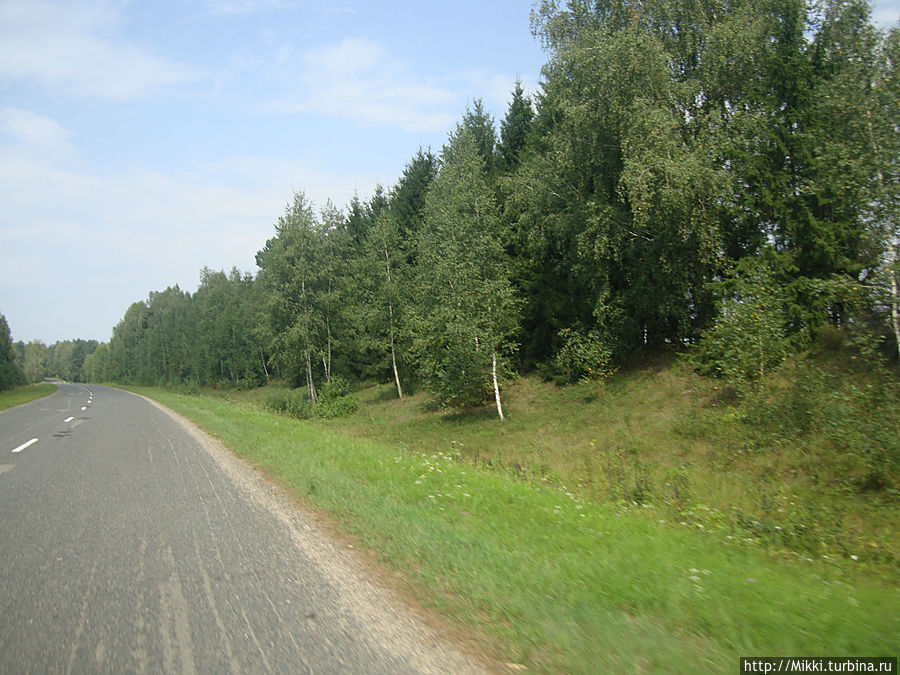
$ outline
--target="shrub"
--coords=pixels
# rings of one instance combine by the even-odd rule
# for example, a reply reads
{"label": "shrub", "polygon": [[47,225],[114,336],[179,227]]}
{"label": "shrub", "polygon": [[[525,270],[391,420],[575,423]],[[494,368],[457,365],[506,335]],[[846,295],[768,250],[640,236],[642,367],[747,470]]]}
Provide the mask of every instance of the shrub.
{"label": "shrub", "polygon": [[348,379],[340,375],[334,375],[321,386],[318,399],[314,408],[315,416],[327,419],[348,416],[357,410],[359,405],[357,401],[351,394],[351,386]]}
{"label": "shrub", "polygon": [[308,398],[305,390],[296,389],[298,390],[278,390],[270,394],[266,402],[266,407],[273,411],[300,419],[306,419],[310,417],[312,413],[312,405]]}
{"label": "shrub", "polygon": [[320,400],[324,400],[333,399],[349,395],[351,392],[351,386],[349,381],[346,377],[339,375],[333,375],[330,379],[321,386],[319,392],[319,396]]}
{"label": "shrub", "polygon": [[359,406],[358,402],[352,395],[345,395],[328,398],[320,398],[315,405],[314,412],[316,416],[326,419],[348,416],[357,410]]}
{"label": "shrub", "polygon": [[740,394],[746,394],[772,370],[782,363],[790,352],[790,344],[787,336],[784,301],[779,292],[779,286],[770,267],[764,262],[745,260],[723,281],[717,284],[717,290],[720,294],[720,313],[718,322],[704,332],[691,357],[694,365],[702,374],[726,379]]}
{"label": "shrub", "polygon": [[559,337],[563,343],[554,360],[555,380],[568,384],[583,380],[607,379],[612,373],[611,363],[612,357],[612,350],[600,331],[581,328],[560,330]]}

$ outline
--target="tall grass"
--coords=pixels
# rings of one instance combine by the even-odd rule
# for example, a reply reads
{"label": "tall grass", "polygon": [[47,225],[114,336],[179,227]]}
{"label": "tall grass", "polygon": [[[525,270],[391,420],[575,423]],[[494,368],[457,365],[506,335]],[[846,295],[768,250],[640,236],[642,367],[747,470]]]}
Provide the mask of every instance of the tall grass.
{"label": "tall grass", "polygon": [[668,521],[701,525],[726,542],[814,557],[825,555],[853,560],[890,576],[900,560],[896,480],[900,448],[900,387],[846,372],[823,363],[793,364],[772,377],[765,391],[741,401],[719,382],[700,377],[681,364],[663,360],[616,375],[606,382],[559,387],[531,377],[518,379],[505,393],[506,423],[492,419],[489,410],[433,411],[423,394],[397,402],[386,385],[357,392],[363,408],[350,418],[320,423],[324,428],[415,452],[427,452],[434,447],[449,447],[460,460],[525,480],[550,485],[564,484],[586,500],[602,504],[635,503],[655,506]]}
{"label": "tall grass", "polygon": [[21,386],[8,390],[0,391],[0,410],[2,410],[45,397],[53,393],[57,390],[57,386],[50,383],[40,383]]}
{"label": "tall grass", "polygon": [[[591,491],[561,479],[525,481],[514,474],[459,461],[466,444],[457,440],[469,421],[437,418],[416,423],[452,430],[443,441],[419,441],[415,449],[351,438],[311,424],[220,399],[151,391],[153,397],[197,422],[297,498],[321,509],[361,544],[377,552],[384,564],[404,573],[420,601],[438,610],[457,626],[488,637],[487,650],[495,657],[546,672],[725,672],[737,668],[740,655],[890,655],[896,647],[898,592],[895,581],[860,574],[853,559],[791,557],[788,561],[755,548],[726,545],[699,523],[673,524],[667,512],[651,503],[638,506],[591,499]],[[495,426],[495,432],[516,435],[515,426]],[[473,425],[464,438],[475,438],[485,426]],[[413,408],[402,413],[421,417]]]}

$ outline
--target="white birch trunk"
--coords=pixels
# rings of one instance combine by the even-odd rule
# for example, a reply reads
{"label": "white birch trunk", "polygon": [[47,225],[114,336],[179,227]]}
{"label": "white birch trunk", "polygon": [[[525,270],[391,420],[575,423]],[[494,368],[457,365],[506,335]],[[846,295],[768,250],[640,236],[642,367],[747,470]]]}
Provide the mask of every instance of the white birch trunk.
{"label": "white birch trunk", "polygon": [[398,394],[398,398],[402,400],[403,396],[396,362],[395,352],[392,340],[391,347],[391,351],[392,365],[395,382]]}
{"label": "white birch trunk", "polygon": [[498,414],[501,421],[505,419],[503,414],[497,376],[497,358],[496,351],[492,351],[492,374],[495,397]]}
{"label": "white birch trunk", "polygon": [[305,355],[306,365],[306,375],[309,398],[314,405],[316,401],[316,392],[314,384],[312,372],[311,360],[308,350]]}
{"label": "white birch trunk", "polygon": [[392,299],[392,292],[390,268],[390,261],[387,246],[385,243],[384,248],[386,267],[386,276],[388,284],[389,297],[388,301],[389,317],[389,336],[392,367],[399,399],[402,400],[403,396],[396,361],[394,338],[394,323]]}
{"label": "white birch trunk", "polygon": [[[887,272],[890,278],[891,296],[891,323],[899,356],[900,358],[900,306],[900,291],[897,278],[900,273],[900,269],[896,269],[898,258],[896,227],[892,228],[889,215],[888,221],[885,225],[888,242],[888,253]],[[871,110],[867,108],[868,124],[872,145],[877,163],[880,153],[880,147],[874,131],[871,115]],[[876,174],[879,191],[878,199],[884,207],[887,200],[883,172],[879,167]]]}
{"label": "white birch trunk", "polygon": [[264,371],[267,383],[270,379],[270,378],[266,363],[265,354],[260,346],[260,351],[261,361]]}
{"label": "white birch trunk", "polygon": [[[900,291],[897,278],[900,270],[894,269],[888,269],[888,273],[890,277],[891,293],[891,320],[899,357],[900,357]],[[891,266],[895,266],[898,264],[897,249],[897,243],[893,240],[890,245],[890,258]]]}
{"label": "white birch trunk", "polygon": [[324,365],[326,381],[330,381],[331,376],[332,354],[332,337],[330,329],[330,320],[326,314],[327,344],[327,362],[323,355],[323,365]]}

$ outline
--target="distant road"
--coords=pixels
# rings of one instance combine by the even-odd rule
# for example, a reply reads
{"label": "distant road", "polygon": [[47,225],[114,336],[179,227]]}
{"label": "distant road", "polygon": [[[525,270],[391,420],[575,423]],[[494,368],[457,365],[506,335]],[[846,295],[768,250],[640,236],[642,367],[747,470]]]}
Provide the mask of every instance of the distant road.
{"label": "distant road", "polygon": [[393,595],[368,580],[357,560],[321,534],[312,522],[222,448],[155,405],[135,395],[105,387],[64,384],[52,396],[0,413],[0,673],[63,673],[107,672],[178,673],[352,673],[475,672],[478,667],[430,633]]}

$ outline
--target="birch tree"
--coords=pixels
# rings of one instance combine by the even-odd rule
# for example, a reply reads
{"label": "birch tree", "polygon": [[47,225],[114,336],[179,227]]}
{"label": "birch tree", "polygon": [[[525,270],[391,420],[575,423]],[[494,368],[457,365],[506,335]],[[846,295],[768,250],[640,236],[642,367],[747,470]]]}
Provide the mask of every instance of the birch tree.
{"label": "birch tree", "polygon": [[425,225],[419,241],[414,341],[421,373],[428,384],[446,404],[469,404],[483,400],[487,392],[492,392],[500,420],[504,418],[500,393],[500,385],[517,323],[517,303],[509,278],[508,263],[501,239],[498,210],[477,139],[467,126],[459,125],[442,151],[440,173],[429,188],[425,203]]}
{"label": "birch tree", "polygon": [[276,236],[268,241],[263,249],[257,253],[256,260],[260,270],[258,278],[266,290],[268,313],[277,361],[297,383],[301,375],[311,401],[315,402],[317,396],[313,368],[323,319],[316,306],[316,293],[321,282],[320,265],[321,242],[312,207],[302,192],[297,192],[276,225]]}
{"label": "birch tree", "polygon": [[363,296],[361,304],[366,316],[357,315],[364,320],[365,326],[359,326],[363,340],[376,359],[383,353],[389,354],[391,372],[399,399],[403,399],[403,392],[398,364],[398,357],[403,305],[402,283],[406,264],[406,257],[400,245],[400,232],[396,219],[390,211],[385,209],[380,212],[369,230],[365,254],[360,262],[363,268],[361,288]]}

